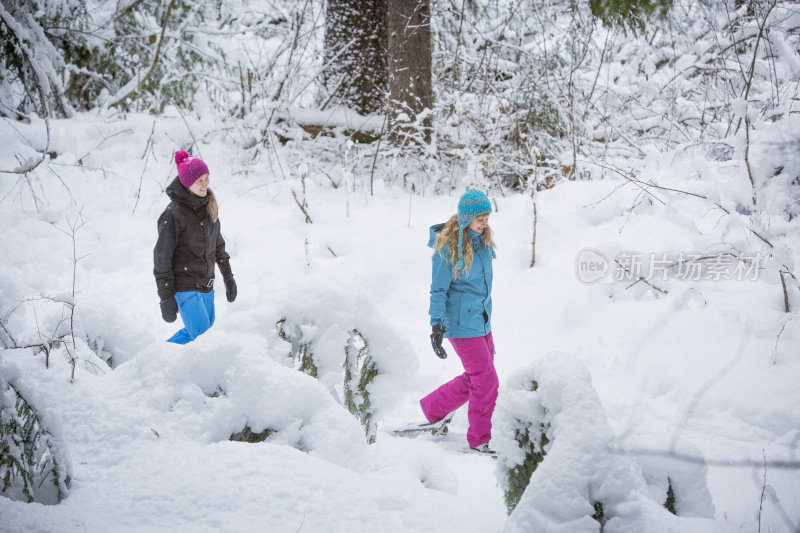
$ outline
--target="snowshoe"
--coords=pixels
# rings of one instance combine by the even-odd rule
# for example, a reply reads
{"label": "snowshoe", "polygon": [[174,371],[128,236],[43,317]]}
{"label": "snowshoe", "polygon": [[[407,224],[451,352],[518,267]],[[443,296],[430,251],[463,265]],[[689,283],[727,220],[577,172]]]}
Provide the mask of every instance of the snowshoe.
{"label": "snowshoe", "polygon": [[489,448],[488,442],[483,444],[469,449],[469,453],[473,453],[475,454],[488,456],[495,459],[498,457],[497,452]]}
{"label": "snowshoe", "polygon": [[396,435],[411,435],[421,433],[429,433],[435,436],[446,436],[448,433],[448,425],[451,421],[455,411],[453,411],[437,422],[429,422],[409,424],[408,426],[403,427],[392,430],[392,433]]}

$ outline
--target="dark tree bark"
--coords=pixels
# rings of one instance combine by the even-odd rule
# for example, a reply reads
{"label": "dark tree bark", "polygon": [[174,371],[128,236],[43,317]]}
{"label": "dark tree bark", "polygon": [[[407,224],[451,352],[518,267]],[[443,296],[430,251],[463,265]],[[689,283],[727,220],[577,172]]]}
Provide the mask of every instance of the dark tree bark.
{"label": "dark tree bark", "polygon": [[345,106],[363,114],[369,114],[380,110],[384,105],[387,89],[387,35],[386,31],[387,0],[328,0],[326,16],[325,51],[325,70],[323,78],[326,94],[321,95],[322,105],[326,106],[329,102]]}
{"label": "dark tree bark", "polygon": [[[419,128],[411,125],[418,121],[419,115],[433,106],[431,41],[430,26],[430,0],[389,0],[388,21],[388,58],[389,80],[390,131],[394,140],[400,140],[410,135],[418,138]],[[422,131],[425,142],[430,142],[432,119],[430,115],[421,120]],[[411,122],[403,120],[405,114]]]}

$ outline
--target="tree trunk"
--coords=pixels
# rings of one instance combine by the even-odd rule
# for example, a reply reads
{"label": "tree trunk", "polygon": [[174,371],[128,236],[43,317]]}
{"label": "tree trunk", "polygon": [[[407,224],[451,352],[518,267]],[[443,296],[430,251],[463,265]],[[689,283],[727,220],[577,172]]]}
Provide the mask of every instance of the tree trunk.
{"label": "tree trunk", "polygon": [[387,0],[362,1],[358,0],[327,0],[326,27],[324,47],[326,68],[324,72],[323,81],[327,94],[323,94],[321,98],[324,107],[330,102],[345,106],[363,114],[369,114],[380,110],[383,106],[387,89],[387,56],[386,49],[387,35],[386,31]]}
{"label": "tree trunk", "polygon": [[388,57],[389,79],[390,131],[394,142],[403,142],[408,138],[430,142],[432,129],[432,116],[428,114],[421,117],[422,112],[432,109],[433,101],[431,68],[432,68],[430,22],[430,0],[388,0]]}

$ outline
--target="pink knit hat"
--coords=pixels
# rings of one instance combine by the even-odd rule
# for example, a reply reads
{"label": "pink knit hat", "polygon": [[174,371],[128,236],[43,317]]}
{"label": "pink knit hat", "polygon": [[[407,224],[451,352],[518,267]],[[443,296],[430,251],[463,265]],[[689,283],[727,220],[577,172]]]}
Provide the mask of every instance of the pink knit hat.
{"label": "pink knit hat", "polygon": [[186,188],[190,188],[195,181],[205,174],[209,173],[208,167],[201,159],[191,156],[185,151],[180,150],[175,152],[175,160],[177,167],[179,179],[182,185]]}

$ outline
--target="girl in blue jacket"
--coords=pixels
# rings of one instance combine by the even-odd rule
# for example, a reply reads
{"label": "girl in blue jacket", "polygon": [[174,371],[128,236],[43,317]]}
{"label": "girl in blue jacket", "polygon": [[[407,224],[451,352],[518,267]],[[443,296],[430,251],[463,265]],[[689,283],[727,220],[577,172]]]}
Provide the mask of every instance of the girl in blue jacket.
{"label": "girl in blue jacket", "polygon": [[488,197],[481,191],[469,190],[459,200],[458,211],[447,223],[431,226],[429,247],[434,248],[429,312],[432,329],[431,338],[435,353],[443,359],[447,355],[441,345],[443,338],[448,338],[466,371],[423,398],[420,403],[424,414],[433,427],[450,421],[448,415],[467,402],[469,427],[467,438],[470,447],[477,452],[496,455],[487,445],[491,438],[491,419],[497,398],[498,380],[494,365],[494,347],[491,330],[491,315],[492,261],[495,256],[491,230],[487,224],[492,208]]}

